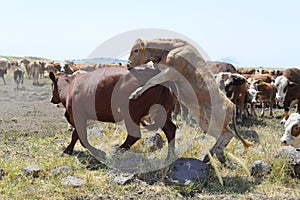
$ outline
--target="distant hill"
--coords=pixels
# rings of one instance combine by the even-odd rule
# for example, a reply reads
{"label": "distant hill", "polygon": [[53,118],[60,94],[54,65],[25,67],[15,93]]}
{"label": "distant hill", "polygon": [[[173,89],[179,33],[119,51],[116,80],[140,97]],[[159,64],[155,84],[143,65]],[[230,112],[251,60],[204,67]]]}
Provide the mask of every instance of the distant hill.
{"label": "distant hill", "polygon": [[19,60],[24,59],[33,60],[37,60],[50,61],[51,59],[44,58],[44,57],[28,56],[22,56],[24,57],[20,56],[6,56],[0,55],[0,58],[5,58],[9,60],[14,59]]}

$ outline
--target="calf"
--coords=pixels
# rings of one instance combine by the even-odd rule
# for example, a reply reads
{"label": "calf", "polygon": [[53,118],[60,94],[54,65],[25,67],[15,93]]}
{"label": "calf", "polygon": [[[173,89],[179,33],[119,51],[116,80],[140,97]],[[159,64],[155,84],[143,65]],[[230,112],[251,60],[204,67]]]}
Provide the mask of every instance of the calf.
{"label": "calf", "polygon": [[222,72],[214,76],[219,87],[233,103],[237,105],[238,117],[238,119],[240,122],[244,113],[244,104],[248,87],[247,86],[245,77],[239,74],[234,74],[227,72]]}
{"label": "calf", "polygon": [[282,136],[280,140],[282,144],[286,145],[290,145],[296,148],[300,148],[300,114],[296,113],[292,113],[289,117],[285,123],[285,132],[283,136]]}
{"label": "calf", "polygon": [[258,82],[260,83],[256,84],[256,88],[258,92],[258,98],[262,105],[261,117],[263,117],[265,112],[266,104],[269,103],[270,112],[270,116],[273,116],[273,112],[272,112],[274,104],[275,104],[276,90],[274,84],[267,83],[263,82]]}
{"label": "calf", "polygon": [[20,84],[23,84],[24,75],[23,77],[24,72],[20,69],[18,68],[17,68],[14,70],[13,77],[16,84],[15,90],[16,89],[20,88]]}
{"label": "calf", "polygon": [[245,114],[246,112],[248,116],[250,114],[247,107],[248,105],[249,104],[250,104],[251,112],[251,114],[255,114],[253,115],[257,116],[255,109],[255,105],[257,102],[257,91],[255,89],[251,88],[247,90],[245,101]]}

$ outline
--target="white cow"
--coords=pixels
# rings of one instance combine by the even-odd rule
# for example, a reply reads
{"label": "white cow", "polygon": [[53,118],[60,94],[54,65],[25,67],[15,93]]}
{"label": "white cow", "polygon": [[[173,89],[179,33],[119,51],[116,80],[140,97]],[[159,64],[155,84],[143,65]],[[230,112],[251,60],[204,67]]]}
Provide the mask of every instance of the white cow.
{"label": "white cow", "polygon": [[285,145],[290,145],[296,148],[300,148],[300,114],[296,113],[292,113],[289,117],[285,123],[285,132],[283,136],[281,138],[281,143]]}

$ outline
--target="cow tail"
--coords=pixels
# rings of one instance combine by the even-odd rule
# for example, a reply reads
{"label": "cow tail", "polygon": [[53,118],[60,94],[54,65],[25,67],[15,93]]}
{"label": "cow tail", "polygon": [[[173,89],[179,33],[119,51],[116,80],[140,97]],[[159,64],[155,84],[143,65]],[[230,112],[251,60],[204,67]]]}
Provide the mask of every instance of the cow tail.
{"label": "cow tail", "polygon": [[243,144],[243,145],[246,149],[254,145],[253,144],[253,143],[244,139],[239,133],[236,126],[236,108],[234,105],[233,112],[233,123],[234,131],[236,135],[241,141]]}

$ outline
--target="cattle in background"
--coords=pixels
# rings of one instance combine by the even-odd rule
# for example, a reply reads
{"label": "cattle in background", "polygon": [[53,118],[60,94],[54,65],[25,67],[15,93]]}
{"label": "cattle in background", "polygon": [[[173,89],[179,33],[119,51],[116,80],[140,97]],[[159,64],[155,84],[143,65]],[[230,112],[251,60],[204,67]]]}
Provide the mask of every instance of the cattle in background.
{"label": "cattle in background", "polygon": [[282,76],[278,76],[275,81],[275,86],[277,90],[276,96],[276,100],[280,102],[283,102],[284,106],[284,115],[283,113],[284,118],[282,119],[281,123],[284,123],[286,121],[291,104],[294,100],[298,100],[298,113],[300,112],[299,103],[299,98],[300,88],[299,90],[300,82],[300,69],[296,68],[290,68],[286,70],[285,70]]}
{"label": "cattle in background", "polygon": [[209,66],[212,73],[215,74],[222,72],[238,73],[237,72],[236,68],[232,65],[232,64],[224,62],[211,61],[207,61],[207,63]]}
{"label": "cattle in background", "polygon": [[18,60],[14,59],[11,59],[9,62],[10,67],[18,67],[19,65],[19,64]]}
{"label": "cattle in background", "polygon": [[290,145],[296,148],[300,148],[300,114],[296,113],[292,113],[289,117],[285,123],[285,132],[281,138],[280,140],[282,144],[286,145]]}
{"label": "cattle in background", "polygon": [[270,74],[269,70],[263,69],[258,69],[256,70],[257,74]]}
{"label": "cattle in background", "polygon": [[52,70],[52,72],[57,73],[61,71],[61,64],[58,62],[51,61],[47,63],[45,68],[46,68],[47,73],[48,71],[48,75]]}
{"label": "cattle in background", "polygon": [[270,115],[271,116],[273,116],[273,107],[276,101],[276,89],[273,83],[267,83],[260,81],[255,85],[255,87],[258,92],[257,96],[259,101],[262,103],[262,108],[261,115],[259,116],[263,117],[265,112],[266,104],[269,103]]}
{"label": "cattle in background", "polygon": [[247,91],[248,89],[247,82],[245,77],[241,75],[236,73],[234,74],[227,72],[223,72],[219,73],[214,75],[214,76],[217,83],[219,87],[233,103],[237,105],[238,119],[240,122],[242,119],[242,115],[245,115],[244,109],[244,105]]}
{"label": "cattle in background", "polygon": [[255,74],[251,75],[243,74],[243,76],[247,78],[248,83],[251,85],[253,85],[254,82],[258,81],[267,82],[265,83],[270,83],[275,80],[272,79],[272,75],[268,74]]}
{"label": "cattle in background", "polygon": [[46,70],[46,63],[43,61],[39,61],[40,67],[39,73],[39,77],[40,79],[44,78],[44,74]]}
{"label": "cattle in background", "polygon": [[38,81],[41,70],[41,66],[39,62],[37,61],[33,61],[29,63],[29,67],[30,71],[29,73],[31,78],[32,75],[33,81],[33,85],[38,85],[39,83],[39,81]]}
{"label": "cattle in background", "polygon": [[23,64],[26,70],[28,80],[29,79],[31,78],[31,74],[29,73],[31,73],[30,66],[29,65],[30,61],[26,59],[24,59],[20,61],[20,64]]}
{"label": "cattle in background", "polygon": [[0,58],[0,78],[1,76],[5,85],[6,83],[4,75],[5,76],[6,73],[7,75],[8,61],[6,58]]}
{"label": "cattle in background", "polygon": [[279,76],[283,75],[284,70],[280,70],[277,69],[273,70],[269,73],[272,75],[272,79],[274,80]]}
{"label": "cattle in background", "polygon": [[24,73],[20,68],[16,68],[13,73],[13,77],[16,85],[15,88],[15,89],[19,89],[20,88],[20,84],[23,84],[24,77]]}
{"label": "cattle in background", "polygon": [[284,111],[283,118],[281,122],[281,123],[285,123],[285,122],[289,116],[288,114],[290,107],[291,107],[296,104],[297,104],[297,112],[300,113],[300,85],[293,83],[295,84],[291,84],[291,82],[287,87],[287,91],[283,104]]}
{"label": "cattle in background", "polygon": [[[255,105],[257,102],[257,91],[253,88],[249,88],[247,91],[245,99],[245,115],[247,112],[247,115],[251,114],[252,115],[257,116],[255,109]],[[248,104],[250,104],[251,113],[249,113],[248,108]]]}
{"label": "cattle in background", "polygon": [[237,68],[237,73],[244,75],[245,74],[255,74],[256,69],[252,68]]}

